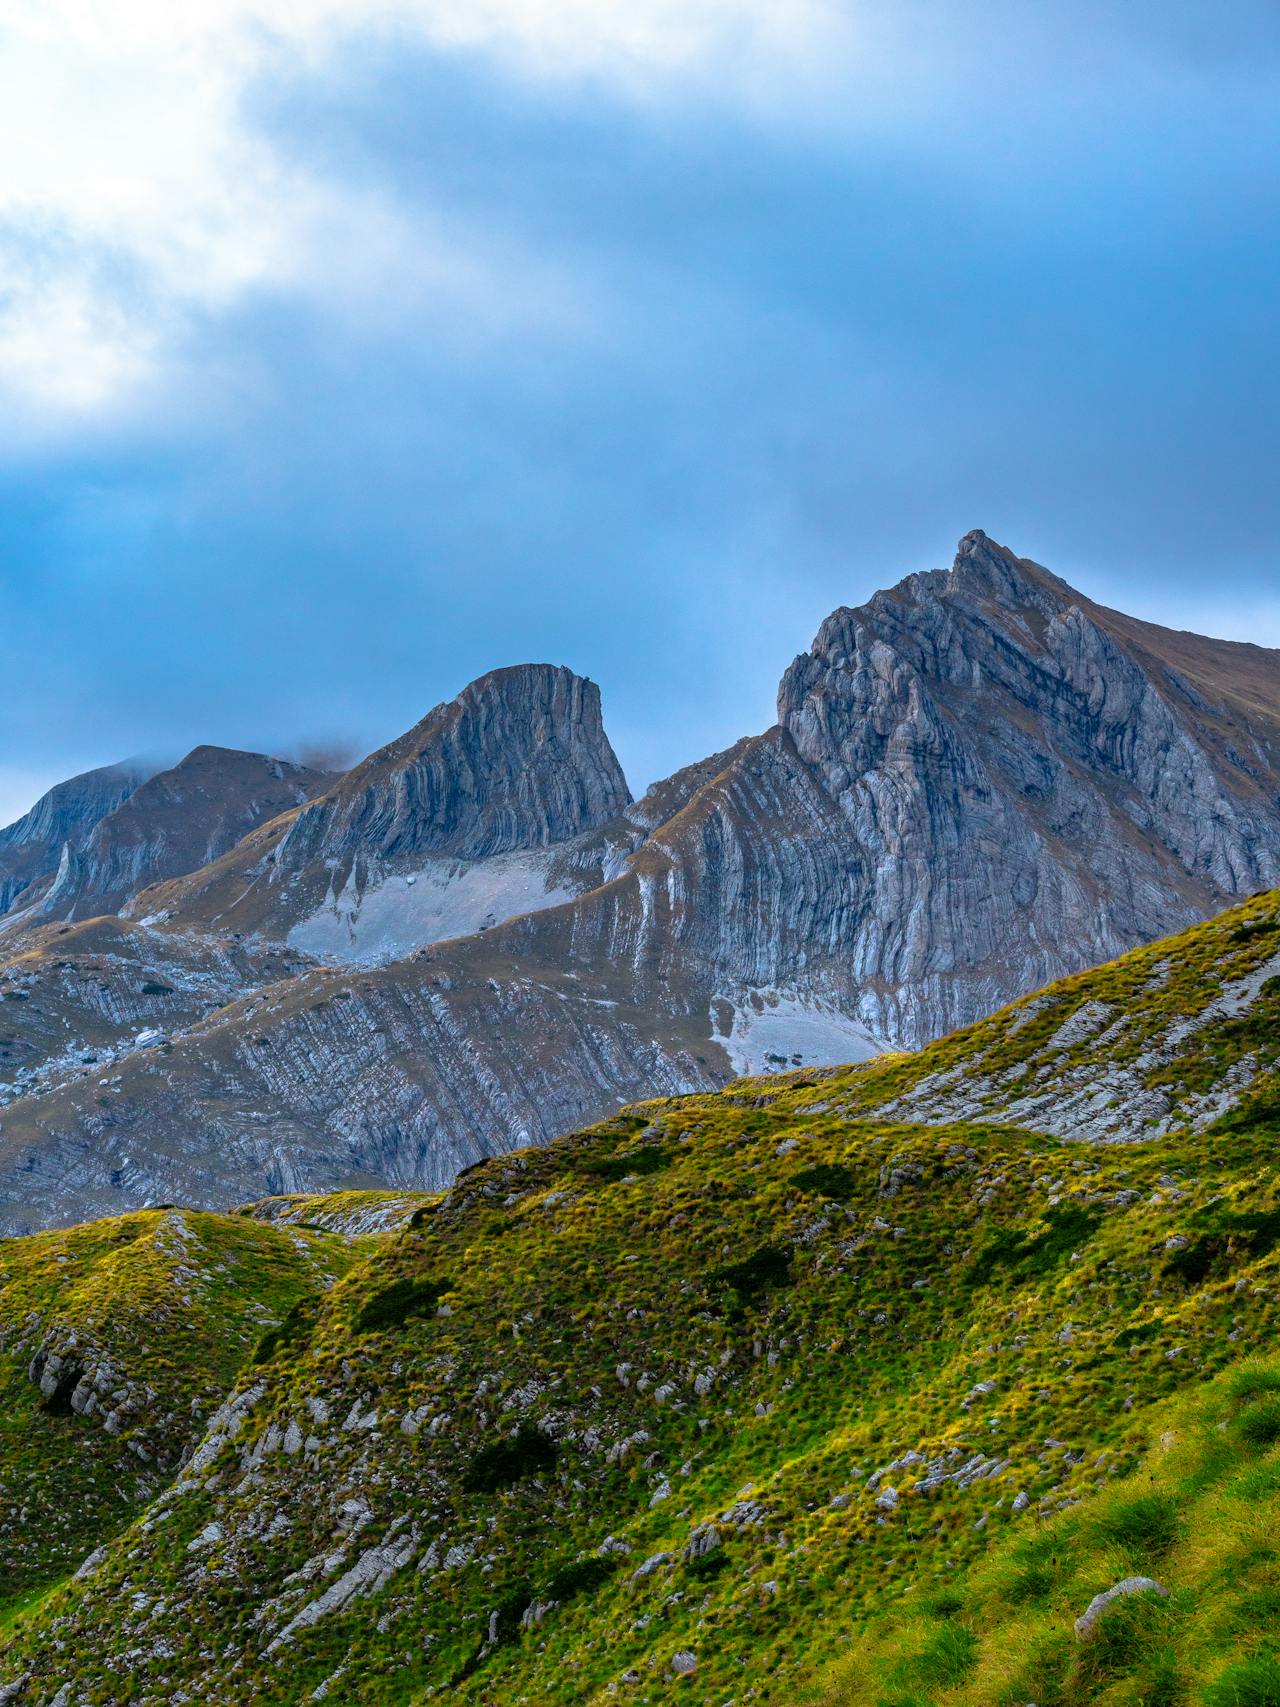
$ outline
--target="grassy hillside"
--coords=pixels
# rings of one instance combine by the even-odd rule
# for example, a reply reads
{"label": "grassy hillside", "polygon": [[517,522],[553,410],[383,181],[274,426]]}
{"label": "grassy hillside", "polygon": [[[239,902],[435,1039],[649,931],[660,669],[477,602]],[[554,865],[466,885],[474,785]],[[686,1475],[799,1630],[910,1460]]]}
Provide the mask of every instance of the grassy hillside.
{"label": "grassy hillside", "polygon": [[[1280,1361],[1248,1361],[1160,1414],[1163,1427],[1132,1477],[1026,1533],[1006,1536],[982,1565],[954,1584],[907,1598],[891,1616],[873,1621],[857,1647],[808,1698],[816,1707],[976,1707],[984,1703],[1033,1701],[1044,1707],[1106,1702],[1117,1707],[1170,1707],[1191,1700],[1213,1707],[1267,1707],[1280,1693]],[[1156,1585],[1112,1602],[1084,1640],[1074,1626],[1096,1597],[1135,1575]]]}
{"label": "grassy hillside", "polygon": [[[1070,1626],[1108,1572],[1142,1563],[1131,1534],[1102,1542],[1108,1512],[1177,1483],[1164,1530],[1172,1619],[1216,1567],[1194,1543],[1194,1514],[1270,1463],[1267,1443],[1245,1439],[1247,1394],[1215,1386],[1198,1433],[1167,1409],[1273,1344],[1280,1311],[1280,1216],[1270,960],[1277,896],[1065,986],[913,1058],[645,1105],[558,1144],[485,1163],[440,1199],[372,1193],[267,1202],[238,1217],[177,1216],[213,1249],[241,1237],[262,1253],[294,1252],[295,1296],[276,1294],[265,1339],[186,1283],[166,1294],[175,1332],[209,1336],[229,1399],[152,1473],[154,1499],[88,1568],[12,1619],[0,1664],[21,1703],[483,1703],[747,1703],[943,1701],[1163,1700],[1248,1658],[1257,1638],[1246,1615],[1195,1625],[1155,1684],[1137,1636],[1133,1675],[1084,1679]],[[1093,1078],[1159,1076],[1185,1120],[1151,1144],[1087,1145],[1001,1123],[1008,1105],[963,1119],[979,1081],[1066,1083],[1085,1063]],[[1164,1453],[1154,1485],[1151,1453],[1171,1426],[1223,1441],[1225,1456]],[[1234,1071],[1238,1104],[1208,1119],[1195,1063],[1212,1057],[1215,1086]],[[92,1417],[54,1417],[68,1456],[96,1437]],[[142,1337],[139,1358],[185,1370],[177,1342]],[[1026,1625],[1026,1679],[1000,1632],[1015,1617]],[[1006,1612],[999,1583],[1021,1570],[1036,1587]],[[903,1118],[911,1092],[932,1099],[931,1125]],[[124,1221],[56,1237],[106,1243]],[[76,1527],[83,1556],[103,1538],[89,1517]]]}
{"label": "grassy hillside", "polygon": [[1203,1130],[1242,1100],[1274,1106],[1280,1094],[1280,916],[1276,894],[1268,892],[1194,929],[1137,950],[1107,965],[1063,980],[913,1054],[886,1055],[860,1066],[784,1074],[750,1082],[750,1088],[801,1115],[810,1110],[856,1117],[874,1113],[925,1122],[961,1118],[1014,1124],[1067,1137],[1126,1143]]}
{"label": "grassy hillside", "polygon": [[166,1485],[268,1328],[302,1301],[320,1297],[350,1262],[346,1242],[306,1232],[285,1232],[226,1216],[156,1209],[63,1231],[0,1242],[0,1611],[66,1574],[92,1548],[109,1541]]}

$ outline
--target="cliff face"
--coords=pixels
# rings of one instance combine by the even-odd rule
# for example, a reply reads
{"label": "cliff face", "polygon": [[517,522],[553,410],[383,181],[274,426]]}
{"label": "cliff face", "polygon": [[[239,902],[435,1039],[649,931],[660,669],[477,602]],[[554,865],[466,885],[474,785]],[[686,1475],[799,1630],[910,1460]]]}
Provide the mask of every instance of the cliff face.
{"label": "cliff face", "polygon": [[78,851],[100,820],[114,810],[154,773],[154,767],[138,759],[82,773],[50,789],[23,818],[0,830],[0,914],[12,907],[27,887],[56,873],[64,846]]}
{"label": "cliff face", "polygon": [[[1228,901],[1280,880],[1280,659],[1258,648],[1174,634],[1092,605],[1050,574],[974,533],[963,539],[953,570],[913,576],[856,610],[836,611],[781,682],[778,725],[664,784],[632,807],[599,752],[592,706],[540,740],[521,733],[523,770],[511,764],[488,794],[470,727],[499,730],[576,702],[573,686],[542,674],[524,710],[446,708],[305,811],[263,829],[216,866],[139,902],[165,915],[155,940],[218,916],[222,928],[350,910],[348,960],[360,962],[371,901],[406,926],[399,958],[379,967],[306,971],[208,1015],[158,1053],[133,1053],[106,1098],[88,1071],[6,1110],[0,1184],[11,1217],[68,1218],[162,1195],[215,1204],[254,1193],[375,1181],[436,1186],[484,1154],[546,1139],[638,1095],[708,1088],[739,1072],[859,1060],[888,1046],[915,1047],[1040,985],[1212,914]],[[444,894],[496,882],[493,927],[468,936],[441,926]],[[289,942],[332,963],[344,957],[340,932],[318,943],[292,924]],[[577,753],[573,783],[538,769],[552,742]],[[399,898],[415,891],[436,896],[417,916]],[[515,831],[513,799],[529,807],[527,828]],[[537,892],[520,906],[517,879]]]}
{"label": "cliff face", "polygon": [[54,920],[67,921],[120,912],[142,887],[196,869],[218,858],[257,826],[306,800],[330,779],[323,774],[282,759],[206,745],[196,748],[177,764],[140,783],[77,844],[64,840],[55,872],[43,891],[32,890],[6,924],[10,930]]}
{"label": "cliff face", "polygon": [[[779,692],[779,721],[838,808],[847,838],[866,858],[863,922],[848,941],[850,978],[867,987],[863,1015],[884,1036],[915,1045],[1047,980],[1207,915],[1221,902],[1275,883],[1280,872],[1280,672],[1275,653],[1170,633],[1094,607],[1055,578],[975,533],[963,540],[952,572],[913,576],[858,610],[839,610],[823,624],[812,650],[788,669]],[[1173,660],[1202,674],[1202,690]]]}
{"label": "cliff face", "polygon": [[[603,727],[598,687],[561,666],[525,665],[491,672],[436,709],[403,736],[369,756],[318,798],[247,840],[220,862],[184,881],[160,887],[140,900],[138,908],[174,930],[212,927],[283,941],[331,960],[379,963],[439,938],[466,934],[577,894],[600,880],[616,839],[622,857],[639,838],[621,817],[631,797]],[[600,838],[605,826],[616,826],[616,836]]]}
{"label": "cliff face", "polygon": [[274,856],[281,867],[358,853],[377,859],[432,852],[470,861],[566,841],[613,818],[631,802],[623,774],[605,735],[598,686],[562,667],[526,665],[494,671],[469,685],[456,699],[438,708],[406,734],[356,766],[327,796],[296,816]]}

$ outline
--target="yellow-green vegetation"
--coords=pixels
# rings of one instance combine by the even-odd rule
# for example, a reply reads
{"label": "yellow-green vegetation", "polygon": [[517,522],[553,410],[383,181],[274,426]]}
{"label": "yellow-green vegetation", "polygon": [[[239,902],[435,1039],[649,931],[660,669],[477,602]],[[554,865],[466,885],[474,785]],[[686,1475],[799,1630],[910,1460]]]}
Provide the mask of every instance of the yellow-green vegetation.
{"label": "yellow-green vegetation", "polygon": [[[1272,1465],[1264,1420],[1280,1407],[1230,1376],[1273,1345],[1280,1314],[1280,1216],[1273,1036],[1248,1016],[1270,1011],[1273,898],[1061,987],[914,1058],[642,1105],[584,1133],[470,1169],[449,1194],[275,1200],[213,1225],[296,1245],[299,1263],[349,1262],[343,1278],[278,1298],[270,1330],[228,1358],[227,1397],[150,1503],[85,1569],[12,1618],[0,1661],[0,1687],[22,1680],[23,1707],[70,1703],[463,1703],[568,1707],[624,1701],[794,1705],[848,1656],[827,1694],[903,1707],[949,1698],[997,1702],[1172,1701],[1234,1668],[1269,1664],[1234,1588],[1201,1630],[1186,1597],[1215,1570],[1191,1519]],[[1093,1146],[963,1114],[983,1083],[1029,1060],[1074,1073],[1081,1031],[1095,1076],[1143,1075],[1210,1050],[1235,1090],[1152,1142]],[[1077,1645],[1071,1623],[1095,1593],[1142,1563],[1161,1547],[1172,1592],[1110,1612],[1101,1646]],[[925,1085],[937,1105],[950,1075],[961,1105],[929,1125],[901,1117],[904,1090]],[[1027,1680],[999,1632],[1018,1618],[1025,1623]],[[1169,1408],[1216,1378],[1200,1420]],[[1187,1444],[1152,1458],[1168,1428]],[[390,1231],[351,1238],[385,1213]],[[1177,1095],[1201,1096],[1189,1068]]]}
{"label": "yellow-green vegetation", "polygon": [[[877,1620],[810,1698],[815,1707],[970,1707],[1034,1701],[1040,1707],[1109,1703],[1113,1707],[1154,1707],[1197,1701],[1208,1707],[1266,1707],[1280,1699],[1280,1362],[1249,1360],[1154,1418],[1153,1442],[1132,1476],[1026,1533],[1014,1529],[981,1565],[951,1584],[904,1597],[891,1616]],[[1097,1597],[1133,1578],[1155,1585],[1111,1600],[1081,1637],[1074,1627]]]}
{"label": "yellow-green vegetation", "polygon": [[198,1212],[159,1208],[80,1227],[0,1242],[0,1608],[25,1601],[123,1528],[165,1486],[263,1337],[284,1314],[332,1285],[351,1259],[345,1242]]}

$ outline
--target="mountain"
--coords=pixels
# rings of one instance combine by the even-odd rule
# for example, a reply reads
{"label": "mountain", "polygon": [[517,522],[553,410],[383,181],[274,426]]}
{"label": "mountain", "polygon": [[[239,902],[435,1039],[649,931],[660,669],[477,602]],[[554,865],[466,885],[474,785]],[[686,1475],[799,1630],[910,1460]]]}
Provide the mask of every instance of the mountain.
{"label": "mountain", "polygon": [[299,972],[312,962],[287,947],[191,934],[159,940],[155,931],[135,921],[109,917],[25,930],[0,949],[0,1100],[28,1097],[89,1073],[100,1079],[137,1049],[168,1047],[168,1039],[232,1001]]}
{"label": "mountain", "polygon": [[137,1049],[108,1076],[83,1069],[9,1103],[0,1140],[0,1223],[14,1230],[173,1196],[213,1206],[258,1193],[385,1184],[438,1187],[485,1154],[550,1138],[646,1094],[709,1090],[741,1072],[861,1059],[969,1024],[1027,990],[1213,913],[1228,900],[1280,881],[1280,654],[1161,629],[1101,608],[977,531],[963,539],[952,570],[913,575],[856,610],[837,610],[781,680],[777,724],[628,802],[589,683],[539,665],[489,676],[305,807],[266,825],[218,862],[134,902],[162,964],[165,942],[233,930],[249,945],[286,944],[310,959],[296,975],[215,1008],[155,1050]]}
{"label": "mountain", "polygon": [[[561,666],[526,665],[491,672],[431,713],[399,739],[374,753],[310,803],[283,816],[203,871],[144,895],[137,906],[171,929],[211,928],[287,941],[308,953],[352,963],[385,961],[441,936],[465,935],[516,913],[556,904],[601,880],[603,851],[592,834],[620,818],[632,800],[604,730],[598,687]],[[638,839],[619,826],[623,854]]]}
{"label": "mountain", "polygon": [[[1277,1122],[1280,1115],[1280,892],[1064,982],[911,1056],[758,1078],[619,1111],[591,1129],[480,1164],[444,1194],[357,1192],[250,1204],[233,1216],[166,1207],[0,1244],[0,1519],[7,1543],[0,1689],[22,1707],[125,1703],[519,1703],[582,1707],[619,1701],[888,1702],[1264,1702],[1275,1669],[1273,1528],[1280,1476]],[[1117,1087],[1110,1127],[1094,1108],[1094,1142],[1057,1137],[1024,1125],[1026,1094],[1070,1093],[1084,1070]],[[1149,1141],[1131,1141],[1141,1089],[1165,1099]],[[1099,1596],[1136,1577],[1149,1600]],[[931,1100],[928,1124],[905,1112],[910,1097]]]}
{"label": "mountain", "polygon": [[24,894],[21,906],[0,924],[12,931],[50,920],[68,921],[120,912],[145,885],[207,865],[264,822],[307,799],[331,779],[290,761],[205,744],[194,749],[177,764],[146,779],[97,822],[79,845],[64,842],[57,868],[45,887]]}
{"label": "mountain", "polygon": [[136,759],[82,773],[50,789],[22,818],[0,830],[0,915],[10,908],[29,886],[53,875],[57,870],[64,846],[78,851],[100,820],[112,812],[154,773],[155,767]]}

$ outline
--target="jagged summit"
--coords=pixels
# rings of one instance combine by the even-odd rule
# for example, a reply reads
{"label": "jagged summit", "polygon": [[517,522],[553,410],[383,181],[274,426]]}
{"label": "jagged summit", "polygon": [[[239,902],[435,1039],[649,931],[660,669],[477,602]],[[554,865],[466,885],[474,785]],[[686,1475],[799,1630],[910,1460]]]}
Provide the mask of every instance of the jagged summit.
{"label": "jagged summit", "polygon": [[64,840],[55,873],[39,894],[33,888],[6,923],[11,930],[53,920],[68,921],[121,911],[143,886],[187,872],[218,858],[256,826],[305,800],[330,778],[284,759],[211,745],[199,745],[174,765],[139,782],[111,811],[100,817],[83,841]]}
{"label": "jagged summit", "polygon": [[526,664],[494,670],[468,685],[455,699],[437,707],[404,735],[361,762],[322,798],[300,812],[278,847],[277,864],[358,853],[383,859],[429,852],[476,860],[519,849],[544,848],[600,826],[622,812],[632,798],[604,730],[598,686],[561,666]]}
{"label": "jagged summit", "polygon": [[608,866],[641,840],[645,831],[623,816],[632,798],[603,726],[599,688],[564,666],[530,663],[490,671],[347,772],[310,803],[267,825],[206,870],[148,893],[137,907],[173,929],[210,927],[292,944],[325,959],[379,962],[405,954],[425,943],[490,927],[503,919],[567,899],[600,881]]}
{"label": "jagged summit", "polygon": [[49,789],[24,816],[0,830],[0,914],[13,905],[27,887],[55,873],[64,847],[78,849],[93,831],[94,826],[154,774],[158,766],[139,757],[79,774]]}
{"label": "jagged summit", "polygon": [[[782,680],[776,726],[678,774],[632,807],[600,726],[596,690],[568,672],[537,665],[484,678],[306,805],[268,821],[215,864],[139,897],[133,908],[163,981],[164,936],[284,944],[313,967],[261,994],[214,1007],[154,1065],[141,1053],[123,1065],[105,1112],[89,1071],[71,1066],[7,1108],[0,1200],[26,1207],[35,1191],[54,1216],[150,1197],[227,1191],[378,1178],[437,1186],[488,1151],[545,1140],[633,1095],[707,1088],[738,1072],[862,1059],[887,1047],[914,1047],[1041,985],[1209,915],[1233,899],[1280,882],[1280,657],[1258,648],[1181,635],[1108,611],[976,531],[964,539],[953,568],[911,576],[857,608],[834,611]],[[21,1087],[37,1084],[35,1022],[70,981],[58,942],[42,960],[11,969],[19,1002],[5,1020],[23,1043]],[[193,1164],[185,1134],[214,1133]]]}

